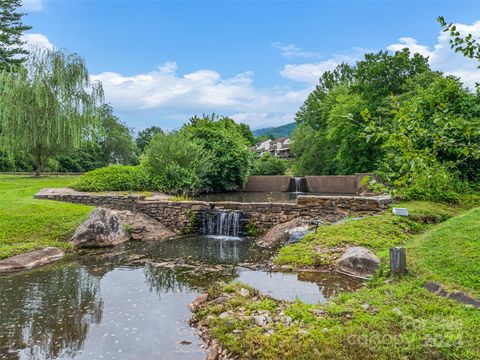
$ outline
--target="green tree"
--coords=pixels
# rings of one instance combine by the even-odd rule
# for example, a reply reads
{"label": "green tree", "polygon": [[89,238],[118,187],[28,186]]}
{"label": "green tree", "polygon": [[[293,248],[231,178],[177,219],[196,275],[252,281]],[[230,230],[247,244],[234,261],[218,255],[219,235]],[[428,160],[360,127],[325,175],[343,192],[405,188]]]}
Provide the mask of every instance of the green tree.
{"label": "green tree", "polygon": [[354,91],[360,93],[370,104],[370,111],[376,111],[378,106],[384,104],[388,97],[398,95],[405,92],[405,85],[408,80],[419,74],[430,71],[428,63],[428,58],[416,53],[412,55],[409,49],[406,48],[401,51],[398,51],[393,54],[383,51],[373,54],[366,54],[364,60],[358,62],[355,68],[354,77],[355,80],[352,86]]}
{"label": "green tree", "polygon": [[249,125],[242,123],[241,123],[237,125],[240,132],[245,140],[247,144],[247,145],[252,146],[256,144],[255,138],[253,134]]}
{"label": "green tree", "polygon": [[134,165],[138,163],[138,158],[136,154],[137,148],[132,135],[133,131],[124,123],[120,121],[117,117],[113,115],[113,110],[110,105],[104,104],[98,109],[98,116],[100,119],[101,130],[96,141],[100,147],[100,153],[103,163],[108,164],[119,164],[126,165],[130,164]]}
{"label": "green tree", "polygon": [[462,53],[465,57],[480,60],[480,44],[479,40],[474,38],[473,34],[469,34],[463,35],[458,30],[456,25],[452,23],[447,23],[444,18],[445,17],[439,16],[437,20],[443,28],[443,32],[449,33],[450,38],[449,41],[451,48],[458,52]]}
{"label": "green tree", "polygon": [[206,185],[209,165],[212,160],[211,155],[199,144],[191,140],[181,133],[173,132],[168,134],[158,133],[154,136],[149,146],[146,151],[146,156],[145,165],[152,177],[152,182],[155,189],[169,193],[175,194],[190,195],[200,192]]}
{"label": "green tree", "polygon": [[156,126],[152,126],[148,128],[139,132],[137,137],[135,141],[138,149],[142,154],[146,149],[155,135],[159,133],[162,134],[164,133],[162,129]]}
{"label": "green tree", "polygon": [[408,198],[431,200],[455,200],[455,193],[462,191],[464,179],[479,182],[480,158],[480,111],[476,95],[464,88],[458,79],[451,77],[437,78],[428,88],[419,88],[403,103],[394,103],[392,109],[393,121],[381,125],[366,112],[364,116],[372,121],[366,129],[366,139],[382,139],[382,147],[385,153],[379,168],[381,176]]}
{"label": "green tree", "polygon": [[381,145],[377,141],[366,142],[363,134],[366,124],[361,114],[365,109],[380,123],[391,121],[390,107],[391,97],[399,98],[418,86],[427,86],[438,75],[429,69],[427,58],[417,54],[411,55],[407,48],[393,54],[382,52],[367,55],[354,66],[342,64],[332,71],[325,72],[321,77],[318,84],[296,114],[296,121],[299,125],[292,135],[293,140],[292,151],[296,155],[295,172],[300,175],[333,174],[351,174],[357,172],[367,172],[375,170],[382,155]]}
{"label": "green tree", "polygon": [[254,168],[252,174],[255,175],[284,175],[289,165],[289,161],[284,159],[280,159],[273,156],[269,153],[265,153],[257,159],[255,161]]}
{"label": "green tree", "polygon": [[22,17],[24,13],[18,11],[18,9],[21,5],[21,0],[0,0],[0,71],[10,71],[21,66],[26,60],[25,56],[29,53],[24,47],[25,42],[21,40],[21,35],[26,31],[31,29],[31,27],[22,23]]}
{"label": "green tree", "polygon": [[47,159],[60,155],[77,148],[88,135],[93,132],[98,124],[98,104],[103,98],[102,85],[90,83],[87,69],[84,61],[78,54],[67,54],[61,51],[36,49],[30,56],[27,69],[17,74],[5,72],[0,72],[0,123],[2,142],[12,151],[24,151],[34,156],[36,176],[39,175]]}
{"label": "green tree", "polygon": [[190,123],[183,126],[180,132],[192,140],[198,143],[208,152],[213,156],[208,166],[208,172],[206,186],[207,190],[218,191],[231,191],[240,189],[244,186],[253,166],[253,153],[249,150],[247,141],[238,125],[231,119],[226,117],[208,116],[204,115],[203,117],[199,117],[195,116],[190,119]]}

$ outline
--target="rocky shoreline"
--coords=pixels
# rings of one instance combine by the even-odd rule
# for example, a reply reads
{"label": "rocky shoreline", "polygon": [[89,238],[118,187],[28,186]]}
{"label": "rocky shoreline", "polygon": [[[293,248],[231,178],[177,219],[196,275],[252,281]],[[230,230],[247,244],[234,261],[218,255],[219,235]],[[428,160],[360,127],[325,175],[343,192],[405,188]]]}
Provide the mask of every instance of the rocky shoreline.
{"label": "rocky shoreline", "polygon": [[[234,360],[244,358],[256,358],[258,350],[250,350],[242,354],[229,347],[236,347],[232,343],[244,336],[244,330],[254,328],[263,336],[270,337],[282,333],[287,329],[300,337],[309,336],[309,328],[308,324],[289,315],[289,307],[293,303],[283,300],[277,300],[262,294],[257,290],[241,283],[231,283],[227,285],[217,285],[213,287],[206,293],[201,294],[188,306],[192,313],[190,324],[195,329],[209,351],[207,360]],[[320,305],[314,306],[308,308],[308,315],[314,317],[321,317],[325,315]],[[222,335],[230,340],[227,345],[218,338],[220,328]],[[347,320],[352,317],[348,312],[342,315]]]}

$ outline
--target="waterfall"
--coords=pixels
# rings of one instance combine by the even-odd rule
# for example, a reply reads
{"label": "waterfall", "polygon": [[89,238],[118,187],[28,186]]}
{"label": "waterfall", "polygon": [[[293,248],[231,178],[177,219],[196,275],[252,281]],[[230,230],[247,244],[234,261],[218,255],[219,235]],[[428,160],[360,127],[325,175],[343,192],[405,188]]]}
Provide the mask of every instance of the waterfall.
{"label": "waterfall", "polygon": [[294,177],[295,191],[297,193],[302,192],[300,191],[301,189],[301,182],[302,178],[298,177]]}
{"label": "waterfall", "polygon": [[208,235],[238,237],[240,234],[240,212],[236,211],[228,211],[222,210],[217,212],[209,213],[204,213],[200,214],[200,229],[202,235]]}

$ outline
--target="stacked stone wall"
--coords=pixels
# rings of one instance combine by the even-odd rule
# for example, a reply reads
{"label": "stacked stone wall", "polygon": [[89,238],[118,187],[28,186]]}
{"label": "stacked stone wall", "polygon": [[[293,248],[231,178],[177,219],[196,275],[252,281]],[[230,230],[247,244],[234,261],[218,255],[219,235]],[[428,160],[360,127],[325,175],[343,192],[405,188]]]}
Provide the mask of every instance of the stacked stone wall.
{"label": "stacked stone wall", "polygon": [[256,227],[259,233],[263,232],[275,225],[289,221],[300,216],[315,219],[335,219],[341,216],[364,213],[369,214],[375,213],[386,209],[390,201],[390,197],[384,196],[366,197],[356,196],[299,196],[296,203],[274,203],[270,202],[258,203],[188,201],[148,200],[144,195],[95,194],[70,192],[65,194],[51,191],[44,191],[34,196],[38,199],[47,199],[124,210],[129,210],[146,214],[161,222],[169,228],[181,232],[195,231],[197,226],[196,221],[198,213],[213,211],[238,211],[248,218],[250,223]]}

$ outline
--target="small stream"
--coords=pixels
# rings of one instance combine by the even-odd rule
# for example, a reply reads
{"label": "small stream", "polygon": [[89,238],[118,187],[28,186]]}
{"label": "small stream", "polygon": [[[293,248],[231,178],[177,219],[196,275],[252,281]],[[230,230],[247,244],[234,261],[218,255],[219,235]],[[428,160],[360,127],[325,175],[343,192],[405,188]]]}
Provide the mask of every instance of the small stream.
{"label": "small stream", "polygon": [[273,254],[268,251],[260,251],[250,239],[198,236],[153,243],[134,243],[106,250],[86,251],[74,259],[24,273],[0,277],[0,360],[39,359],[83,359],[87,360],[106,359],[118,360],[181,359],[205,359],[206,353],[194,331],[188,324],[190,313],[187,306],[214,281],[240,280],[275,298],[293,300],[297,298],[310,303],[321,303],[342,291],[353,291],[362,285],[345,277],[329,273],[268,273],[263,266]]}

